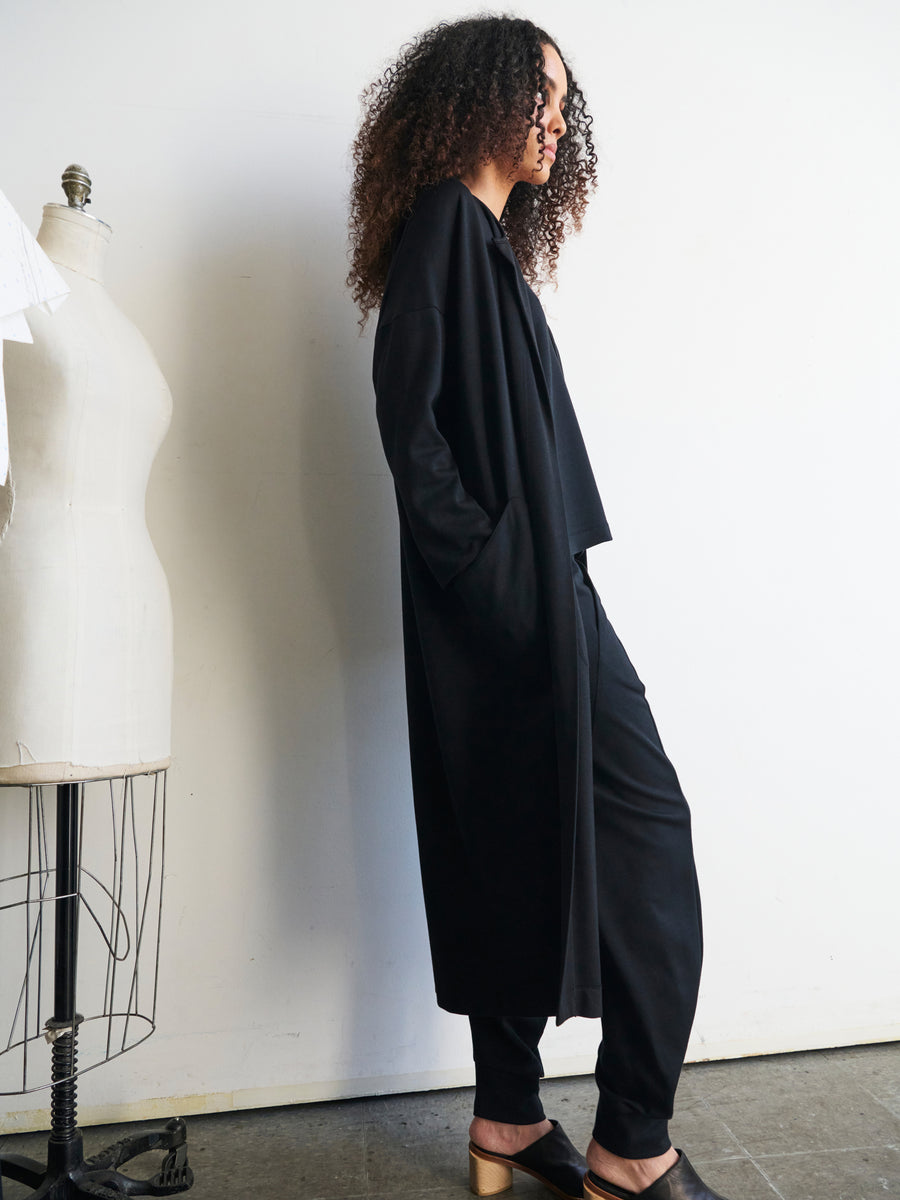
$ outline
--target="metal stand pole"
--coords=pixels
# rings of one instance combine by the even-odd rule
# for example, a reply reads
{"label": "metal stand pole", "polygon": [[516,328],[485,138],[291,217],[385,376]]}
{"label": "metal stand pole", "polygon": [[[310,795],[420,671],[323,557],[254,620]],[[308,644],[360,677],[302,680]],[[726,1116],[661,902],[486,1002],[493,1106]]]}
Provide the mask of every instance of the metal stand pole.
{"label": "metal stand pole", "polygon": [[82,1160],[82,1138],[76,1123],[76,1074],[78,1025],[81,1019],[75,1010],[78,948],[79,888],[79,854],[78,787],[74,784],[57,785],[54,1016],[46,1025],[48,1040],[52,1041],[51,1129],[48,1146],[48,1174],[52,1176],[68,1175]]}
{"label": "metal stand pole", "polygon": [[[55,894],[54,1017],[46,1022],[47,1038],[52,1044],[51,1126],[46,1165],[20,1155],[0,1155],[0,1200],[4,1176],[33,1188],[31,1200],[70,1200],[88,1195],[96,1200],[120,1200],[123,1195],[166,1196],[185,1191],[193,1185],[193,1173],[187,1164],[186,1125],[178,1117],[168,1122],[163,1130],[142,1131],[124,1138],[86,1161],[83,1157],[83,1141],[76,1118],[77,1034],[82,1019],[76,1011],[77,969],[80,890],[79,817],[81,784],[58,784],[57,791]],[[117,1168],[133,1158],[155,1149],[168,1150],[160,1171],[152,1179],[138,1180],[120,1173]]]}

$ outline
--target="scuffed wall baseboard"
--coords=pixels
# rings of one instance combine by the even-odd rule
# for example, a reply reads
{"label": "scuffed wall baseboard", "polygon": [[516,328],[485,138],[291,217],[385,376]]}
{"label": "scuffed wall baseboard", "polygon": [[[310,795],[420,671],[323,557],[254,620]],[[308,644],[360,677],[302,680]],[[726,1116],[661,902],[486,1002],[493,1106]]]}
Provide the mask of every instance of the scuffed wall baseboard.
{"label": "scuffed wall baseboard", "polygon": [[[79,1124],[83,1127],[141,1121],[155,1121],[233,1111],[472,1086],[474,1081],[471,1067],[399,1075],[325,1081],[201,1094],[152,1098],[108,1105],[79,1105]],[[875,1029],[844,1029],[817,1035],[815,1043],[802,1046],[782,1044],[776,1036],[768,1046],[733,1040],[718,1044],[689,1047],[687,1062],[694,1063],[867,1044],[876,1044],[900,1040],[900,1023]],[[18,1111],[13,1108],[0,1112],[0,1136],[43,1130],[49,1128],[50,1116],[49,1106]],[[568,1057],[545,1058],[546,1078],[555,1078],[593,1073],[594,1063],[592,1056],[577,1055]]]}

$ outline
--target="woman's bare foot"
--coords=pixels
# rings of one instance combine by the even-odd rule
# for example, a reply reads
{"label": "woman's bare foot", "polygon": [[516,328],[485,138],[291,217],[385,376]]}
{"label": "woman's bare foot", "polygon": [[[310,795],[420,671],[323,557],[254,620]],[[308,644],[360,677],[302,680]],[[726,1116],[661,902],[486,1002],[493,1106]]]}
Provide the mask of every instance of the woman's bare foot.
{"label": "woman's bare foot", "polygon": [[475,1117],[469,1126],[469,1135],[473,1143],[480,1148],[491,1153],[507,1156],[519,1153],[551,1131],[552,1125],[549,1118],[534,1124],[520,1125],[503,1123]]}
{"label": "woman's bare foot", "polygon": [[628,1159],[617,1156],[605,1149],[592,1139],[589,1145],[586,1156],[589,1169],[602,1178],[619,1187],[637,1194],[645,1190],[678,1161],[678,1152],[672,1147],[662,1155],[645,1159]]}

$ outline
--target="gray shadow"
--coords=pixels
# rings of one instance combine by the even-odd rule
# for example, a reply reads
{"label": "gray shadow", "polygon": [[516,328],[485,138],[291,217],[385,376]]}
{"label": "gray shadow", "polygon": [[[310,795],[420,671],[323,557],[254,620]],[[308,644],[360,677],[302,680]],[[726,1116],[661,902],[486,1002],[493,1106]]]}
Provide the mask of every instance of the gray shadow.
{"label": "gray shadow", "polygon": [[[185,336],[178,361],[162,363],[176,394],[172,434],[160,457],[183,454],[164,498],[158,489],[153,501],[185,514],[197,543],[197,569],[219,581],[221,600],[239,622],[256,720],[248,745],[264,744],[256,775],[260,846],[251,849],[272,865],[266,952],[294,962],[303,954],[312,974],[341,953],[348,965],[344,994],[332,997],[349,1043],[346,1055],[366,1077],[366,1054],[380,1055],[369,1011],[358,1009],[373,977],[390,980],[390,1027],[382,1036],[401,1036],[412,1008],[432,1002],[403,964],[427,959],[409,783],[399,607],[399,571],[393,486],[377,438],[370,373],[371,334],[360,340],[355,312],[343,288],[347,260],[332,209],[286,205],[233,229],[231,240],[194,229],[183,297]],[[177,646],[192,637],[190,596],[174,590]],[[235,262],[250,264],[246,274],[233,275]],[[222,880],[217,885],[240,888],[240,879]],[[228,265],[221,260],[222,242],[229,244]]]}

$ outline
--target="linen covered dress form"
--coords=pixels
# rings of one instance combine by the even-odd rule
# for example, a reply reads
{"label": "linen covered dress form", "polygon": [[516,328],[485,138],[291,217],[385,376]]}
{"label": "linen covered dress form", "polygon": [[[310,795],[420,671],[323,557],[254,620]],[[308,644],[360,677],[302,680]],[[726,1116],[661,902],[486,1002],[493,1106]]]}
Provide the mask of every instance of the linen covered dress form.
{"label": "linen covered dress form", "polygon": [[5,498],[11,518],[0,540],[0,784],[34,784],[131,774],[167,767],[170,757],[172,669],[172,621],[168,585],[145,524],[144,503],[150,467],[171,421],[171,395],[146,341],[112,301],[103,284],[103,262],[111,231],[102,221],[63,205],[47,204],[38,240],[70,288],[70,296],[56,314],[30,314],[34,345],[10,345],[5,366],[10,428],[11,475]]}

